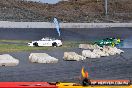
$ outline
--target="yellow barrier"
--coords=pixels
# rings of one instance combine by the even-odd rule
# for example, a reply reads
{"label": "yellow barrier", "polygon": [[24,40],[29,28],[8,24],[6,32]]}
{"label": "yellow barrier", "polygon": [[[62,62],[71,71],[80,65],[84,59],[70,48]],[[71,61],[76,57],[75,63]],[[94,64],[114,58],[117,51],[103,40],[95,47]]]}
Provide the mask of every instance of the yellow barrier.
{"label": "yellow barrier", "polygon": [[59,83],[57,84],[58,88],[132,88],[132,85],[95,85],[83,86],[79,85],[81,84],[73,83]]}

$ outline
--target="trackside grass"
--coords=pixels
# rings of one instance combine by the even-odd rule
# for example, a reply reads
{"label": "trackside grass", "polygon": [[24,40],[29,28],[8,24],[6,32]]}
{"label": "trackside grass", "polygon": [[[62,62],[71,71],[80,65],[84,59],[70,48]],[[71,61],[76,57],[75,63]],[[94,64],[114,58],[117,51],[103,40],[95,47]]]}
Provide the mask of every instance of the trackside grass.
{"label": "trackside grass", "polygon": [[27,46],[27,43],[31,41],[28,40],[0,40],[0,53],[17,52],[24,51],[28,51],[43,50],[48,50],[56,48],[63,49],[74,48],[78,48],[79,44],[84,43],[90,43],[87,41],[64,41],[62,46],[60,47],[33,47]]}

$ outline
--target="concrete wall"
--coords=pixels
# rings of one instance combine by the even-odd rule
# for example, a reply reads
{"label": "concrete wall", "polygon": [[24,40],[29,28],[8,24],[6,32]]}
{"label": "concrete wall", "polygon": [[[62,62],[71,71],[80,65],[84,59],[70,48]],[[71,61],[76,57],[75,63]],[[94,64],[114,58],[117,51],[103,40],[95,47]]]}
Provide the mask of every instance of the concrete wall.
{"label": "concrete wall", "polygon": [[53,28],[54,26],[54,24],[53,23],[43,22],[14,22],[4,21],[0,21],[0,28]]}
{"label": "concrete wall", "polygon": [[[113,27],[132,27],[132,23],[60,23],[60,27],[63,28],[98,28]],[[54,23],[44,22],[14,22],[4,21],[0,21],[0,28],[55,28],[55,27]]]}
{"label": "concrete wall", "polygon": [[61,24],[60,24],[62,28],[100,28],[113,27],[132,27],[132,23],[63,23]]}

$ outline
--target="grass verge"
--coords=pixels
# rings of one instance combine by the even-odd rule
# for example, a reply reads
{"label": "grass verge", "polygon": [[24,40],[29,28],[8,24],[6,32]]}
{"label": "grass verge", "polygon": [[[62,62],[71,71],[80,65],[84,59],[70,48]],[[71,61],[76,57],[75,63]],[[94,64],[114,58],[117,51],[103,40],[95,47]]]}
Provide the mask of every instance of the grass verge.
{"label": "grass verge", "polygon": [[[55,49],[54,48],[54,47],[31,47],[27,46],[27,43],[30,41],[26,40],[0,40],[0,53],[16,52],[27,51],[43,50]],[[63,49],[74,48],[78,48],[79,44],[84,43],[90,43],[86,41],[64,41],[62,46],[60,47],[55,47],[56,48]],[[23,43],[22,44],[22,45],[19,44]],[[13,43],[15,44],[10,44]]]}

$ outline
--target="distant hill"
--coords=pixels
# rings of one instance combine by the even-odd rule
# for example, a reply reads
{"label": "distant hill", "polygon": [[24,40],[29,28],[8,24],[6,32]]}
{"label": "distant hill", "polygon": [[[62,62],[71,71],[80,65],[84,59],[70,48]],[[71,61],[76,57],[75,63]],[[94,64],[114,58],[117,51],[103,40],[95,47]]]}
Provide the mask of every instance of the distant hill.
{"label": "distant hill", "polygon": [[104,14],[104,0],[76,0],[62,1],[56,4],[48,4],[36,2],[21,0],[1,0],[0,3],[0,21],[31,21],[29,22],[36,21],[42,21],[49,22],[54,18],[52,17],[57,17],[62,22],[131,22],[132,20],[132,1],[130,0],[107,0],[110,1],[108,5],[109,8],[108,9],[109,13],[107,17]]}

